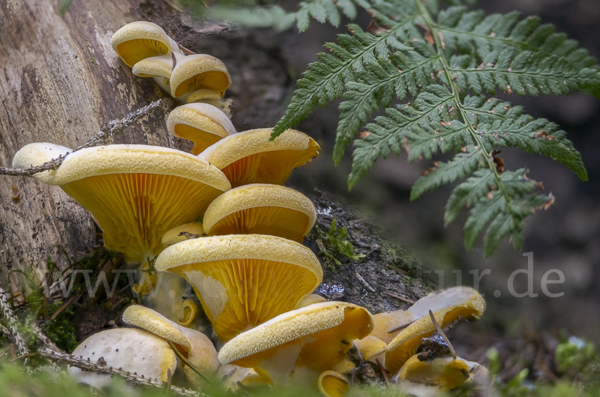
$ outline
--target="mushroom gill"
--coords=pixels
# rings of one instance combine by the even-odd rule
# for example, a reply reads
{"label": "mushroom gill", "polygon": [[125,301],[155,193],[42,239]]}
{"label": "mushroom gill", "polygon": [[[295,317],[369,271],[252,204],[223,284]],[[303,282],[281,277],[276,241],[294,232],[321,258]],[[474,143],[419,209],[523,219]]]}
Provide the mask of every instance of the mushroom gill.
{"label": "mushroom gill", "polygon": [[228,341],[240,333],[294,308],[299,300],[310,293],[321,283],[322,271],[318,260],[309,249],[295,242],[278,237],[263,235],[224,235],[226,236],[203,237],[180,242],[165,249],[157,258],[155,265],[157,270],[170,272],[185,278],[194,288],[217,336],[223,341]]}

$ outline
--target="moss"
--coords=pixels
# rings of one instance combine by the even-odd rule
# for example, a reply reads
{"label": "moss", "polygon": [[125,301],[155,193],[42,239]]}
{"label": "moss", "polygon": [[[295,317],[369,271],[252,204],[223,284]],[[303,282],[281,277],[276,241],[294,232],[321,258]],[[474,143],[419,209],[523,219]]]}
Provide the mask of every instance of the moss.
{"label": "moss", "polygon": [[315,240],[321,253],[328,261],[327,265],[329,270],[335,270],[335,267],[331,266],[331,262],[337,266],[341,266],[342,262],[334,255],[336,253],[352,261],[358,261],[366,257],[365,255],[356,253],[355,248],[349,240],[348,242],[348,231],[346,227],[337,227],[337,219],[334,218],[328,231],[329,232],[325,232],[316,224],[313,229],[316,236]]}
{"label": "moss", "polygon": [[72,352],[78,344],[76,333],[77,330],[73,321],[73,313],[70,311],[65,311],[53,320],[49,320],[44,324],[43,331],[58,347],[68,352]]}

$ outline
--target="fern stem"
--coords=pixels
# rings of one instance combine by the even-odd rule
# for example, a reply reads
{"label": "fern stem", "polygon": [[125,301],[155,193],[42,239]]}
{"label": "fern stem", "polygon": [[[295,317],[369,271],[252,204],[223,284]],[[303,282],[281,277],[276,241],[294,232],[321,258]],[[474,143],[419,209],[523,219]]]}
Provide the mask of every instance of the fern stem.
{"label": "fern stem", "polygon": [[422,0],[414,0],[427,26],[430,31],[434,41],[437,53],[444,69],[444,73],[451,91],[453,95],[456,106],[460,113],[461,117],[468,127],[471,137],[476,144],[478,150],[493,174],[496,185],[506,199],[505,204],[507,211],[513,215],[513,219],[516,224],[516,219],[513,211],[509,204],[511,199],[502,182],[499,174],[492,159],[485,150],[485,146],[478,135],[463,107],[458,88],[454,82],[451,73],[451,68],[444,53],[440,37],[441,32],[437,27],[430,14],[422,2]]}

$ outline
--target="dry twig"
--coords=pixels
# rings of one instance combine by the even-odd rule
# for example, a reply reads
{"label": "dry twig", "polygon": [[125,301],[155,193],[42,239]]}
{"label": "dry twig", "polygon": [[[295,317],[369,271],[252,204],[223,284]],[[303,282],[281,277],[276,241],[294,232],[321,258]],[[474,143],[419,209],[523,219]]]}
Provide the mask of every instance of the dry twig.
{"label": "dry twig", "polygon": [[[135,385],[163,389],[165,384],[157,380],[146,378],[121,369],[117,369],[110,366],[99,363],[95,363],[63,352],[50,350],[51,349],[43,348],[38,351],[40,355],[53,361],[58,362],[82,369],[83,370],[92,371],[101,374],[108,374],[121,376],[127,381]],[[199,392],[174,386],[171,386],[170,390],[174,395],[189,396],[208,397],[206,394]]]}
{"label": "dry twig", "polygon": [[[152,111],[159,108],[170,109],[174,104],[173,99],[165,98],[151,103],[129,114],[121,120],[113,120],[108,123],[88,141],[74,150],[76,151],[96,145],[100,143],[105,143],[111,138],[121,133],[124,129]],[[60,156],[39,166],[19,169],[12,168],[0,167],[0,175],[25,176],[30,176],[44,171],[57,169],[66,156]]]}

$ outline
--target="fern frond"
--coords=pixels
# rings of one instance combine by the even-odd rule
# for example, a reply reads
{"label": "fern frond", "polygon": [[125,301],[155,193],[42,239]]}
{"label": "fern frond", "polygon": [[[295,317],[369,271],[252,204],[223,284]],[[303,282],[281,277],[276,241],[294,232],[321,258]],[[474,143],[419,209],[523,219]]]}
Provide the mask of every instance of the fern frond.
{"label": "fern frond", "polygon": [[564,33],[556,33],[554,26],[547,24],[541,24],[540,18],[535,16],[524,18],[517,11],[502,15],[498,14],[486,15],[481,11],[469,11],[466,6],[450,7],[438,14],[438,27],[444,41],[447,51],[452,52],[457,51],[462,54],[475,55],[480,61],[493,52],[501,52],[508,49],[518,53],[526,51],[548,57],[553,56],[561,58],[576,68],[587,68],[596,66],[596,60],[584,49],[579,48],[577,41],[568,39]]}
{"label": "fern frond", "polygon": [[[519,248],[524,220],[541,206],[547,207],[554,199],[537,191],[542,185],[526,178],[526,170],[504,171],[503,160],[497,157],[498,148],[509,147],[547,156],[566,165],[583,180],[588,179],[580,155],[556,124],[526,115],[522,108],[492,97],[499,90],[520,95],[567,94],[572,91],[600,92],[600,68],[588,52],[549,25],[543,25],[537,17],[523,18],[517,13],[486,15],[462,6],[462,0],[447,0],[453,5],[444,9],[438,0],[370,0],[368,8],[377,25],[367,33],[354,24],[350,26],[351,35],[339,35],[338,42],[325,45],[329,52],[318,55],[319,61],[311,64],[301,80],[286,112],[275,128],[272,138],[299,122],[318,106],[342,98],[333,157],[336,164],[340,161],[346,148],[354,139],[365,123],[367,129],[355,143],[351,173],[347,182],[352,189],[378,158],[407,149],[409,161],[432,158],[441,152],[454,156],[449,162],[438,162],[416,181],[411,192],[411,200],[443,185],[460,181],[450,197],[446,208],[445,221],[451,223],[464,208],[469,208],[469,215],[465,224],[465,248],[471,249],[480,233],[484,233],[484,252],[490,256],[502,238],[509,237]],[[324,8],[307,15],[328,17]],[[307,1],[303,4],[317,4],[321,0]],[[382,107],[386,115],[375,116]],[[390,107],[395,100],[401,103]]]}

